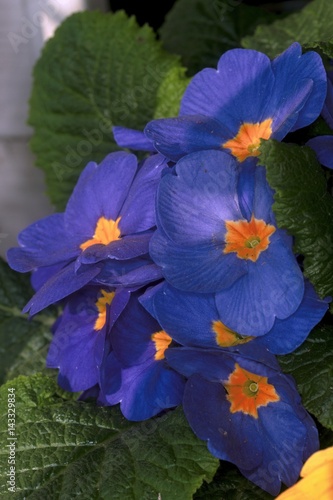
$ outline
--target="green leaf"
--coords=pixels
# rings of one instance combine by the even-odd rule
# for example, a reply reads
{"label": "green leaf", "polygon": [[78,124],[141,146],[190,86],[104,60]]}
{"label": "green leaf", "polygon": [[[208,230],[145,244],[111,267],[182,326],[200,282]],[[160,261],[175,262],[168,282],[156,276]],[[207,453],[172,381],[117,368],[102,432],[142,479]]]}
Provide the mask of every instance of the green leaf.
{"label": "green leaf", "polygon": [[42,370],[45,366],[45,362],[46,354],[51,337],[50,327],[54,321],[54,316],[50,314],[39,315],[30,320],[20,312],[33,293],[28,276],[12,271],[4,261],[0,259],[0,383],[19,374],[29,375]]}
{"label": "green leaf", "polygon": [[252,33],[257,25],[263,22],[267,23],[275,19],[274,15],[259,8],[241,4],[241,2],[232,2],[225,0],[214,1],[196,0],[178,0],[167,16],[164,24],[160,30],[160,35],[166,49],[182,56],[182,60],[191,75],[205,67],[215,67],[221,55],[227,50],[239,47],[241,38],[247,34]]}
{"label": "green leaf", "polygon": [[313,284],[321,297],[333,296],[333,199],[327,191],[327,183],[323,170],[316,159],[315,153],[309,148],[270,140],[262,143],[261,148],[260,163],[266,167],[268,182],[275,191],[273,209],[277,219],[278,226],[285,229],[295,237],[294,252],[304,256],[304,274]]}
{"label": "green leaf", "polygon": [[285,50],[291,44],[296,41],[300,43],[305,49],[319,49],[329,57],[333,57],[333,2],[330,0],[314,0],[303,8],[301,12],[294,13],[283,19],[276,21],[268,26],[263,24],[256,28],[254,35],[242,38],[242,47],[255,49],[265,53],[270,57],[274,57]]}
{"label": "green leaf", "polygon": [[121,414],[118,407],[98,407],[91,403],[64,401],[54,380],[40,375],[29,377],[19,377],[0,388],[1,422],[1,454],[5,467],[2,468],[0,485],[2,496],[7,495],[6,480],[8,448],[4,445],[8,443],[7,412],[7,402],[10,387],[15,389],[16,405],[16,494],[12,497],[16,499],[30,498],[35,500],[83,498],[87,499],[140,500],[157,500],[159,492],[164,500],[178,499],[189,500],[204,480],[211,481],[219,462],[207,450],[206,443],[196,438],[188,425],[181,408],[153,419],[138,423],[127,421]]}
{"label": "green leaf", "polygon": [[322,326],[313,330],[308,338],[296,351],[291,354],[279,357],[279,361],[284,372],[291,374],[295,379],[305,407],[310,413],[314,415],[323,426],[333,430],[333,326]]}
{"label": "green leaf", "polygon": [[148,121],[158,115],[173,116],[178,114],[180,98],[188,82],[177,56],[169,54],[162,49],[160,42],[156,41],[154,32],[147,26],[139,28],[134,18],[128,18],[123,11],[115,14],[95,11],[75,13],[66,19],[47,43],[34,69],[34,79],[30,105],[29,123],[34,127],[34,136],[31,142],[31,147],[37,158],[36,165],[45,171],[48,192],[52,201],[58,209],[62,210],[84,166],[91,160],[99,162],[109,153],[119,149],[113,140],[112,125],[120,125],[142,130]]}
{"label": "green leaf", "polygon": [[270,494],[266,492],[248,480],[240,473],[236,467],[229,463],[225,462],[222,462],[212,482],[208,483],[204,482],[202,486],[196,493],[192,499],[197,500],[269,500],[273,498]]}

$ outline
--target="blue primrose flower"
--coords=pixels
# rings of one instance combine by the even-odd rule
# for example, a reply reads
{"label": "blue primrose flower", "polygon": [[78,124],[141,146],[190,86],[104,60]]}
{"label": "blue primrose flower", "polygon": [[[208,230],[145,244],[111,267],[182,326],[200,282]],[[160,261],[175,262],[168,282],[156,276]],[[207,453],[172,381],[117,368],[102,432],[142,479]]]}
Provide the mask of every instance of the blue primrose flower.
{"label": "blue primrose flower", "polygon": [[[36,293],[26,306],[24,312],[36,313],[51,304],[60,300],[90,283],[100,275],[100,283],[105,283],[107,274],[108,285],[139,286],[159,275],[157,267],[151,260],[148,253],[149,243],[155,224],[155,194],[162,171],[166,164],[164,157],[158,154],[151,156],[139,167],[135,155],[123,152],[116,152],[108,155],[99,165],[91,161],[83,171],[63,213],[57,213],[40,220],[31,225],[20,233],[18,240],[20,247],[9,249],[8,254],[8,264],[18,272],[34,271]],[[125,277],[127,273],[131,275],[127,284]],[[141,269],[141,265],[145,266],[145,273]]]}
{"label": "blue primrose flower", "polygon": [[[138,300],[138,294],[132,293],[129,302],[111,330],[111,338],[112,350],[106,358],[101,370],[101,391],[99,399],[102,404],[111,405],[119,403],[123,414],[128,420],[139,421],[148,419],[165,409],[181,404],[185,381],[184,377],[172,369],[166,361],[165,356],[166,351],[172,349],[173,339],[161,327],[157,322],[142,306]],[[120,384],[116,383],[121,378]]]}
{"label": "blue primrose flower", "polygon": [[272,328],[269,332],[261,336],[247,336],[233,330],[223,323],[216,305],[214,294],[204,294],[185,292],[179,290],[164,282],[150,289],[139,298],[140,302],[156,319],[164,330],[178,343],[186,347],[217,348],[227,348],[236,347],[241,350],[244,344],[252,344],[254,353],[259,346],[264,346],[269,352],[279,355],[290,353],[302,344],[316,324],[322,319],[328,309],[328,300],[321,300],[310,283],[306,280],[304,296],[297,310],[290,316],[284,320],[276,319]]}
{"label": "blue primrose flower", "polygon": [[182,291],[198,293],[214,293],[216,305],[221,321],[231,329],[244,335],[263,335],[271,330],[276,318],[283,320],[293,314],[299,306],[304,296],[304,278],[292,250],[291,239],[277,227],[271,208],[273,197],[265,177],[265,168],[249,165],[239,173],[238,163],[227,153],[216,151],[203,151],[188,155],[180,160],[173,171],[163,176],[158,189],[157,200],[157,230],[150,241],[150,253],[154,261],[159,265],[166,280],[172,285]]}
{"label": "blue primrose flower", "polygon": [[100,370],[105,350],[109,344],[109,331],[125,307],[129,299],[130,292],[126,290],[116,289],[108,287],[102,288],[95,286],[86,286],[68,298],[61,317],[56,322],[53,329],[54,335],[48,352],[46,364],[48,368],[59,368],[58,383],[63,389],[72,392],[85,391],[100,383]]}
{"label": "blue primrose flower", "polygon": [[209,451],[219,459],[229,461],[236,465],[244,476],[272,495],[278,495],[282,482],[289,487],[296,482],[303,464],[309,456],[319,449],[318,433],[314,422],[303,407],[293,379],[281,373],[273,355],[271,362],[265,364],[234,353],[188,348],[177,348],[166,352],[167,360],[172,367],[188,378],[184,391],[183,406],[186,417],[195,434],[201,439],[206,441]]}
{"label": "blue primrose flower", "polygon": [[299,43],[293,43],[290,47],[272,61],[264,54],[254,50],[240,49],[228,50],[219,60],[217,70],[207,67],[195,75],[187,87],[181,102],[179,117],[154,120],[148,123],[145,129],[146,136],[154,141],[156,149],[175,162],[184,155],[194,151],[212,149],[224,150],[233,155],[240,163],[249,157],[257,157],[260,153],[260,140],[272,138],[282,140],[287,134],[312,123],[319,115],[322,109],[326,93],[326,73],[321,58],[316,52],[310,51],[302,55],[302,49]]}

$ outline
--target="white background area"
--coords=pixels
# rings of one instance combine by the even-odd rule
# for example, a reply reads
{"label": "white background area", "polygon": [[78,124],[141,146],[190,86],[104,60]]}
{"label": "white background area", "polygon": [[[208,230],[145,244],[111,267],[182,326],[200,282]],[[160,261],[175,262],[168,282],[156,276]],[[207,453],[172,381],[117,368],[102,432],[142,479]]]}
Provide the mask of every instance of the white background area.
{"label": "white background area", "polygon": [[55,211],[45,193],[44,177],[42,171],[34,166],[35,159],[29,148],[29,141],[33,131],[26,123],[28,115],[28,103],[31,91],[33,67],[40,54],[43,45],[47,39],[53,35],[55,29],[67,16],[77,11],[92,9],[107,10],[107,2],[103,0],[0,0],[0,255],[5,257],[8,248],[16,245],[18,233],[31,223]]}

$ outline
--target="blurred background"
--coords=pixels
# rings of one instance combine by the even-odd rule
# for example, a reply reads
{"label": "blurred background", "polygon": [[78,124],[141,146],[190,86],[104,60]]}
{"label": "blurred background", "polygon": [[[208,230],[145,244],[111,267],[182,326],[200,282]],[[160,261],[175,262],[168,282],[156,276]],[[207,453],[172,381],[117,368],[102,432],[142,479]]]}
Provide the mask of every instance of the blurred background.
{"label": "blurred background", "polygon": [[34,157],[29,148],[29,140],[33,131],[26,123],[28,112],[28,104],[32,82],[32,69],[46,40],[53,35],[55,29],[67,16],[77,11],[91,9],[108,10],[110,4],[105,0],[0,0],[0,167],[0,254],[5,257],[7,249],[16,244],[17,234],[30,223],[54,211],[46,196],[43,173],[34,166]]}

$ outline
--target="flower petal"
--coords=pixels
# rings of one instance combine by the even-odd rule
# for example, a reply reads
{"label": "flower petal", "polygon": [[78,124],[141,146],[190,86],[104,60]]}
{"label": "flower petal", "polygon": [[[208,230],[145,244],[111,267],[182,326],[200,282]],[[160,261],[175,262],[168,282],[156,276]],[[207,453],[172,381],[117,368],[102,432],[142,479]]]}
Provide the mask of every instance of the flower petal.
{"label": "flower petal", "polygon": [[214,149],[220,149],[223,142],[233,135],[224,124],[225,122],[220,123],[212,117],[205,116],[198,114],[185,115],[174,118],[159,119],[149,122],[145,128],[145,134],[154,144],[156,149],[172,161],[177,161],[183,156],[193,152]]}
{"label": "flower petal", "polygon": [[82,269],[80,273],[75,274],[75,262],[72,262],[55,274],[41,287],[25,306],[23,310],[24,314],[28,312],[33,315],[52,304],[57,302],[78,290],[94,279],[100,272],[100,268],[97,266],[93,266]]}
{"label": "flower petal", "polygon": [[146,135],[142,132],[137,130],[124,127],[120,126],[114,126],[112,129],[115,141],[118,146],[135,150],[142,151],[155,152],[155,149],[151,140],[147,139]]}
{"label": "flower petal", "polygon": [[216,294],[216,304],[223,323],[233,330],[246,335],[260,336],[269,332],[273,326],[275,318],[284,319],[294,313],[299,306],[304,294],[304,281],[302,273],[292,252],[275,233],[268,249],[262,253],[256,263],[248,262],[248,272],[234,283],[231,287]]}
{"label": "flower petal", "polygon": [[225,231],[224,220],[229,219],[237,219],[242,217],[236,197],[238,174],[236,161],[224,152],[210,151],[191,154],[179,161],[176,167],[176,175],[165,175],[160,182],[157,199],[158,223],[169,238],[179,244],[197,244],[205,243],[214,246],[223,240]]}
{"label": "flower petal", "polygon": [[329,168],[333,169],[333,135],[326,136],[318,136],[311,139],[305,145],[312,148],[316,154],[318,161],[323,165]]}
{"label": "flower petal", "polygon": [[321,300],[316,293],[313,286],[307,281],[305,281],[305,290],[303,299],[297,310],[290,316],[284,320],[276,319],[272,329],[267,334],[257,339],[261,344],[266,346],[270,352],[280,355],[287,354],[293,351],[302,344],[316,324],[323,318],[328,308],[329,299]]}
{"label": "flower petal", "polygon": [[64,217],[62,213],[56,213],[40,220],[30,225],[19,234],[18,239],[20,246],[9,249],[7,255],[8,262],[11,268],[19,272],[27,272],[31,271],[37,267],[53,265],[73,259],[79,253],[79,249],[66,233],[64,223]]}
{"label": "flower petal", "polygon": [[207,68],[201,71],[193,77],[184,94],[181,104],[180,115],[202,114],[216,119],[222,123],[227,123],[231,133],[229,139],[236,135],[241,124],[245,122],[254,123],[260,122],[269,117],[265,112],[266,104],[270,100],[274,84],[274,76],[271,66],[271,60],[264,54],[253,50],[241,49],[233,49],[224,53],[218,63],[217,71]]}
{"label": "flower petal", "polygon": [[184,246],[178,245],[170,240],[161,230],[157,230],[152,237],[150,245],[150,253],[155,263],[159,265],[163,276],[174,286],[184,291],[203,293],[212,293],[232,285],[235,281],[246,273],[246,261],[236,262],[237,257],[233,254],[223,255],[221,248],[215,246],[211,243],[205,244],[204,243],[191,246]]}
{"label": "flower petal", "polygon": [[167,166],[166,158],[159,154],[155,154],[146,159],[143,163],[134,179],[134,180],[120,213],[120,222],[119,226],[122,234],[127,235],[145,231],[150,229],[156,225],[155,208],[157,188],[161,178],[161,173]]}
{"label": "flower petal", "polygon": [[99,165],[95,164],[95,170],[89,175],[81,175],[68,202],[65,213],[65,226],[69,232],[79,245],[93,237],[98,220],[102,217],[108,219],[116,220],[126,198],[137,168],[137,160],[135,155],[123,152],[116,152],[108,155]]}

